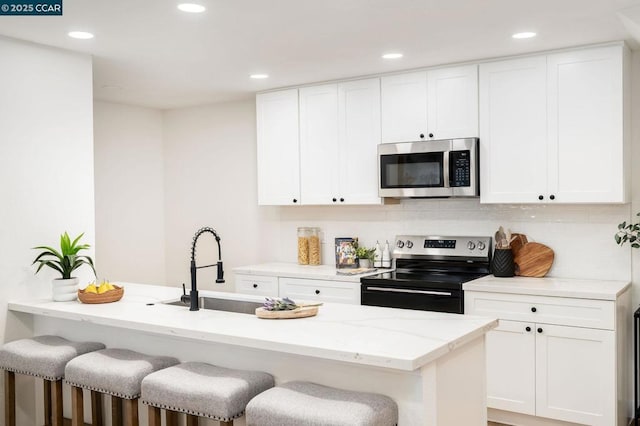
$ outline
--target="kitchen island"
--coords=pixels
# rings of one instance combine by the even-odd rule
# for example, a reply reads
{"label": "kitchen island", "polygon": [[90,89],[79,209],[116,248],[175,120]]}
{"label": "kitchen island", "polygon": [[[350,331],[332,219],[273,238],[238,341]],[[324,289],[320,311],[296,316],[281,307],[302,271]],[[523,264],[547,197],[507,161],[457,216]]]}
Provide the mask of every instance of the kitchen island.
{"label": "kitchen island", "polygon": [[[277,383],[293,380],[307,380],[341,388],[387,394],[399,404],[399,426],[420,425],[486,425],[485,333],[498,325],[495,319],[462,315],[326,303],[315,317],[291,320],[263,320],[252,315],[211,310],[189,311],[187,307],[169,305],[162,302],[177,300],[182,292],[179,288],[124,283],[125,295],[121,301],[102,305],[86,305],[78,302],[26,301],[9,303],[10,313],[33,329],[33,334],[56,334],[74,340],[98,340],[110,347],[122,347],[158,355],[173,355],[184,361],[204,361],[227,367],[262,370],[274,375]],[[235,300],[262,301],[261,297],[236,294],[201,291],[201,295]]]}

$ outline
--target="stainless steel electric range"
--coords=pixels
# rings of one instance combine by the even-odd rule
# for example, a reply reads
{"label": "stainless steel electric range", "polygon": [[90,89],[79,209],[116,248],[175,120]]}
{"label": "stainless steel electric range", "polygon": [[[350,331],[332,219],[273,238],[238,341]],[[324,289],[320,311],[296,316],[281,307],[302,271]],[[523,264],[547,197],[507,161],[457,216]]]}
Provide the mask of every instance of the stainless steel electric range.
{"label": "stainless steel electric range", "polygon": [[395,265],[395,271],[361,278],[361,304],[365,305],[457,313],[464,313],[464,293],[462,287],[464,283],[489,274],[492,249],[492,237],[431,236],[399,235],[396,239],[393,254]]}

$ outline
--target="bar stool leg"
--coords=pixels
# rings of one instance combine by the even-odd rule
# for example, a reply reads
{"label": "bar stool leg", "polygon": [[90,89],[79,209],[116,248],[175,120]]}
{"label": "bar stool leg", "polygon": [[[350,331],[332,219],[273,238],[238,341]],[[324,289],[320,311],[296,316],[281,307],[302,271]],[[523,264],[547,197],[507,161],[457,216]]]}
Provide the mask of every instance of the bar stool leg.
{"label": "bar stool leg", "polygon": [[5,404],[5,426],[16,426],[15,409],[15,373],[4,370],[4,382]]}
{"label": "bar stool leg", "polygon": [[52,394],[51,398],[52,404],[52,426],[63,426],[63,393],[62,380],[58,380],[53,382],[52,383]]}
{"label": "bar stool leg", "polygon": [[124,426],[139,426],[138,415],[138,399],[124,399],[123,402]]}
{"label": "bar stool leg", "polygon": [[186,421],[187,426],[198,426],[198,417],[194,415],[187,414]]}
{"label": "bar stool leg", "polygon": [[52,426],[52,402],[51,385],[51,381],[44,379],[43,378],[44,401],[44,414],[45,426]]}
{"label": "bar stool leg", "polygon": [[169,410],[165,410],[166,426],[178,426],[178,412],[173,411]]}
{"label": "bar stool leg", "polygon": [[72,426],[84,426],[83,398],[83,389],[75,386],[71,386],[71,392],[72,414]]}
{"label": "bar stool leg", "polygon": [[122,399],[115,396],[111,396],[112,416],[112,426],[118,426],[122,425]]}
{"label": "bar stool leg", "polygon": [[148,426],[161,426],[161,410],[160,408],[149,405],[148,408]]}
{"label": "bar stool leg", "polygon": [[91,391],[91,398],[92,420],[92,426],[103,426],[102,403],[102,393],[95,391]]}

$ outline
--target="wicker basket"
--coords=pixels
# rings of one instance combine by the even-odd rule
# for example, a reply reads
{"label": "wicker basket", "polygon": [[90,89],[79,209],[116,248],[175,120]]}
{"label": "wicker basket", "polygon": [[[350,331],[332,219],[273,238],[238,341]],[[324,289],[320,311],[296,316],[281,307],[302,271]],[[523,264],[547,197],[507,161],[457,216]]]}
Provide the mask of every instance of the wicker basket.
{"label": "wicker basket", "polygon": [[101,294],[91,293],[87,293],[83,290],[78,290],[78,298],[82,303],[91,304],[96,304],[109,303],[114,302],[120,300],[123,296],[124,292],[124,288],[116,285],[114,285],[114,289]]}

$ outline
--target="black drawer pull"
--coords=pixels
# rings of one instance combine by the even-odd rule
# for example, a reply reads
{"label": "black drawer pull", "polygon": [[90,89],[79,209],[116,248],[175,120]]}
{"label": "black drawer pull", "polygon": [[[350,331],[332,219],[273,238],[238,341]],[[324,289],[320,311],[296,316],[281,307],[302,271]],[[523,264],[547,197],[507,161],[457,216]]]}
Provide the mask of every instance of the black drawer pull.
{"label": "black drawer pull", "polygon": [[319,295],[320,294],[320,290],[316,289],[315,292],[316,295]]}
{"label": "black drawer pull", "polygon": [[528,332],[532,331],[531,330],[531,327],[528,326],[524,329]]}
{"label": "black drawer pull", "polygon": [[257,288],[258,286],[257,282],[256,284],[255,282],[253,285],[253,288]]}
{"label": "black drawer pull", "polygon": [[537,331],[538,333],[542,333],[543,331],[543,329],[542,328],[538,328]]}
{"label": "black drawer pull", "polygon": [[536,307],[532,307],[531,310],[531,312],[535,313],[536,311],[537,313],[537,308]]}

